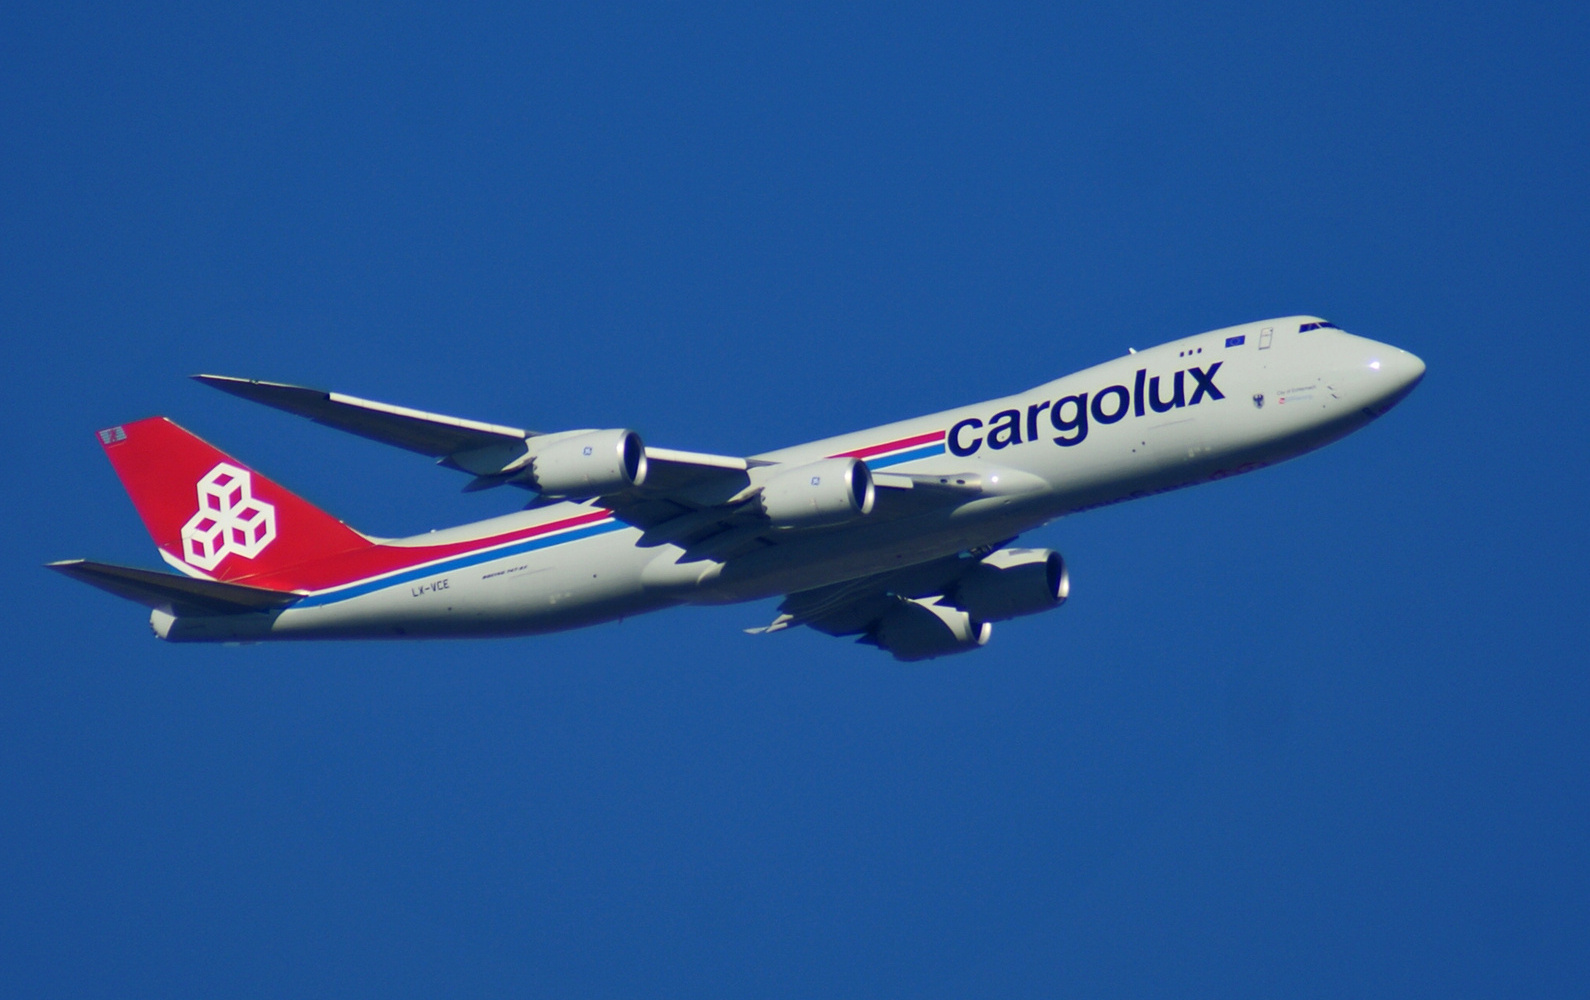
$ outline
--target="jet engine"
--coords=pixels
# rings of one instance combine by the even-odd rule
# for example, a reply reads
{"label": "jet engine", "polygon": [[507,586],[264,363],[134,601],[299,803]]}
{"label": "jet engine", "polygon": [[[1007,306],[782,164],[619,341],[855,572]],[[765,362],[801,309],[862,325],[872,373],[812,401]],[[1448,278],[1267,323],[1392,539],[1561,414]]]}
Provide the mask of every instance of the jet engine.
{"label": "jet engine", "polygon": [[1000,621],[1056,608],[1065,602],[1069,594],[1069,574],[1060,553],[1045,549],[1002,549],[991,553],[961,577],[952,590],[952,602],[979,621]]}
{"label": "jet engine", "polygon": [[647,462],[644,445],[636,432],[621,429],[585,432],[561,438],[537,449],[527,474],[519,477],[526,480],[541,494],[557,497],[594,497],[618,492],[643,483],[647,472]]}
{"label": "jet engine", "polygon": [[903,600],[886,613],[864,640],[892,653],[896,659],[906,662],[919,661],[969,651],[985,644],[991,635],[992,625],[985,621],[979,621],[965,611],[939,603],[940,597]]}
{"label": "jet engine", "polygon": [[870,513],[874,505],[876,493],[870,472],[864,463],[854,457],[825,459],[778,473],[762,485],[760,496],[761,508],[775,527],[793,529],[841,523]]}

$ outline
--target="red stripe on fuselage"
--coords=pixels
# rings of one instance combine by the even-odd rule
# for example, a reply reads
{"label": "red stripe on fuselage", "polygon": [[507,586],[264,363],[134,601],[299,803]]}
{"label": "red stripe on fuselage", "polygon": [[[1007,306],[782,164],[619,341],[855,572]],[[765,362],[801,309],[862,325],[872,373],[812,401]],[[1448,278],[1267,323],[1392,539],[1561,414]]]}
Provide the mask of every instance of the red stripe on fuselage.
{"label": "red stripe on fuselage", "polygon": [[916,446],[942,441],[946,435],[946,430],[939,430],[907,438],[862,448],[830,456],[830,458],[852,457],[863,459]]}
{"label": "red stripe on fuselage", "polygon": [[338,554],[278,571],[237,579],[252,586],[281,590],[316,591],[339,586],[442,559],[602,521],[611,518],[611,511],[599,509],[584,514],[488,537],[438,545],[380,545]]}

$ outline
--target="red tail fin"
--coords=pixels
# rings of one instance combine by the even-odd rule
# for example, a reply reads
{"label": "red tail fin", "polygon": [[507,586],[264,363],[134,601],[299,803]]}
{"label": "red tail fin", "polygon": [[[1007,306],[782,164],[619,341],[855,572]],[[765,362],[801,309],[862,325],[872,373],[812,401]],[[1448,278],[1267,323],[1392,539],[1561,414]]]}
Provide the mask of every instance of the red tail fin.
{"label": "red tail fin", "polygon": [[278,576],[293,566],[372,546],[370,541],[325,512],[245,466],[165,418],[156,417],[99,431],[99,440],[158,548],[173,564],[221,581],[236,582],[264,575]]}

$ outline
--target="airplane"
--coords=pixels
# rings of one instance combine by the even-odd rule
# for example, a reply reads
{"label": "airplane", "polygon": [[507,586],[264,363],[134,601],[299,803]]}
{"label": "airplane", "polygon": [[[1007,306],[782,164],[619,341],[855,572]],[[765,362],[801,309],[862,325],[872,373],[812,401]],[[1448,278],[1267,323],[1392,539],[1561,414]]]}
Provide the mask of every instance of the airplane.
{"label": "airplane", "polygon": [[577,628],[680,605],[735,603],[782,596],[775,621],[747,632],[769,634],[800,626],[878,646],[906,663],[969,651],[988,643],[993,623],[1060,607],[1071,592],[1068,568],[1057,551],[1011,546],[1021,534],[1067,515],[1249,472],[1324,446],[1370,423],[1406,397],[1426,373],[1420,358],[1313,316],[1289,316],[1215,330],[1129,354],[1013,395],[752,456],[723,456],[648,446],[631,429],[583,429],[547,433],[459,418],[299,386],[214,375],[193,377],[227,393],[430,457],[469,478],[465,491],[512,486],[535,494],[526,507],[509,514],[403,539],[364,535],[161,416],[99,430],[99,441],[172,573],[79,560],[50,563],[48,568],[149,607],[151,628],[160,639],[177,642],[521,636]]}

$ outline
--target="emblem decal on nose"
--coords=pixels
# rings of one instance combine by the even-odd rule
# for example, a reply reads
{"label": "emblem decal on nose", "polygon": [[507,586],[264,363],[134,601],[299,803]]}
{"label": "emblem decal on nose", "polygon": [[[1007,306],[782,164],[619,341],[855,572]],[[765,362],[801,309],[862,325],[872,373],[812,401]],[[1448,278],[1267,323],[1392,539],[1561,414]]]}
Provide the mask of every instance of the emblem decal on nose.
{"label": "emblem decal on nose", "polygon": [[1251,398],[1256,408],[1262,409],[1265,399],[1264,395],[1262,393],[1256,394]]}

